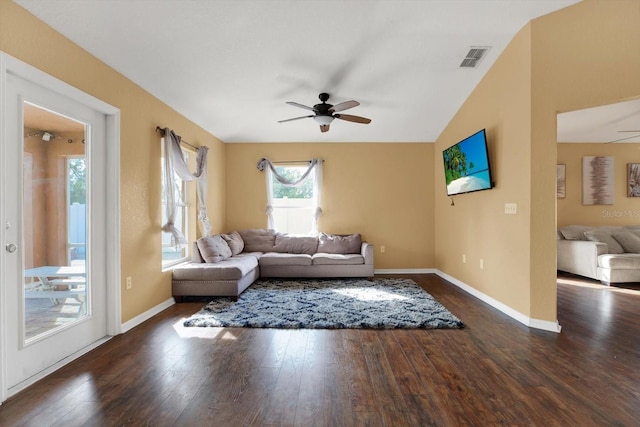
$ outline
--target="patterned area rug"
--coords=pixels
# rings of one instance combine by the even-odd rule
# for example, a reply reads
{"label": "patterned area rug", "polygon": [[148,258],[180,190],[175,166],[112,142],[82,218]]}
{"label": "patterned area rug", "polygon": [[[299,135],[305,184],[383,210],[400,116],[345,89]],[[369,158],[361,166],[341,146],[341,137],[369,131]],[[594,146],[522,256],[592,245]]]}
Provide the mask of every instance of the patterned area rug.
{"label": "patterned area rug", "polygon": [[227,298],[220,298],[213,300],[197,313],[184,322],[184,326],[314,329],[342,329],[346,328],[391,329],[397,328],[418,329],[463,328],[464,324],[429,294],[410,279],[379,279],[371,281],[363,279],[321,280],[258,280],[239,296],[236,303]]}

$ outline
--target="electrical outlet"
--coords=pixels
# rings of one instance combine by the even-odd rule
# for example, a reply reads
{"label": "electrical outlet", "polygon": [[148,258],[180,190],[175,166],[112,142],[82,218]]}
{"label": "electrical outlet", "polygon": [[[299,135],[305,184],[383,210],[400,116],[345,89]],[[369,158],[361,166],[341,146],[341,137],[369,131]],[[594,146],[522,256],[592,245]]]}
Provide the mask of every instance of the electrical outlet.
{"label": "electrical outlet", "polygon": [[482,259],[480,259],[479,265],[481,270],[485,269],[484,268],[484,260]]}
{"label": "electrical outlet", "polygon": [[465,263],[466,263],[466,254],[463,254],[462,257],[462,262]]}
{"label": "electrical outlet", "polygon": [[516,214],[517,212],[517,204],[515,203],[505,203],[504,209],[504,213],[507,214]]}
{"label": "electrical outlet", "polygon": [[132,289],[132,278],[133,277],[129,276],[127,277],[126,278],[126,289],[128,290]]}
{"label": "electrical outlet", "polygon": [[383,244],[381,247],[380,245],[380,251],[381,253],[385,253],[386,248],[385,247]]}

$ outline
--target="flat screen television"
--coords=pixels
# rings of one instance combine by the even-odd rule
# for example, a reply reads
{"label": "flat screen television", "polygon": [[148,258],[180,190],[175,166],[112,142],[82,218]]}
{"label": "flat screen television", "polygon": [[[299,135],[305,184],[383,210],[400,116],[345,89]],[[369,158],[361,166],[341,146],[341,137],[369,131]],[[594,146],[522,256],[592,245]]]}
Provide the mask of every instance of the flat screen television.
{"label": "flat screen television", "polygon": [[493,184],[487,146],[486,135],[485,128],[464,139],[443,151],[443,156],[445,176],[447,191],[448,196],[478,191],[491,189]]}

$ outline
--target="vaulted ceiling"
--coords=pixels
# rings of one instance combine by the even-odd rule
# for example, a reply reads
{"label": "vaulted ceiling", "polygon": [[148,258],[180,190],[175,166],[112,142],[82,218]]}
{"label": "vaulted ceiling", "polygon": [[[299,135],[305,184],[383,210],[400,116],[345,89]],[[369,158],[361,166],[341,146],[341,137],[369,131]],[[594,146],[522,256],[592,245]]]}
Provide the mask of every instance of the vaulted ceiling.
{"label": "vaulted ceiling", "polygon": [[[577,2],[573,0],[304,0],[116,0],[104,1],[82,0],[14,0],[19,4],[74,42],[185,116],[225,142],[427,142],[434,141],[515,34],[530,20]],[[369,125],[335,120],[329,132],[321,133],[317,123],[310,118],[279,124],[278,120],[307,115],[308,111],[284,103],[293,101],[309,106],[317,104],[319,92],[329,92],[333,104],[353,99],[362,104],[344,112],[372,119]],[[473,46],[490,46],[489,51],[476,68],[461,68],[460,64]]]}

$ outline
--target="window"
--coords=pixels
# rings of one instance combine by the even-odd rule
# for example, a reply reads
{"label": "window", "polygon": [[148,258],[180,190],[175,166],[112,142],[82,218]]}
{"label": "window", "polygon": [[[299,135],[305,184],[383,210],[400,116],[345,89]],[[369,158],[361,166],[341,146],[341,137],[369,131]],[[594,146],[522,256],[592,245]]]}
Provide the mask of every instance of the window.
{"label": "window", "polygon": [[[189,204],[190,198],[188,183],[184,181],[174,172],[175,182],[175,186],[174,190],[178,208],[176,213],[175,226],[185,237],[189,241],[190,234],[189,231]],[[188,245],[172,245],[172,236],[170,233],[162,232],[162,266],[167,267],[187,260],[189,253],[189,249]],[[166,192],[164,176],[164,158],[161,158],[162,198],[162,224],[165,224],[167,220],[166,209]],[[182,150],[185,160],[189,165],[190,157],[188,151]]]}
{"label": "window", "polygon": [[[276,230],[280,232],[294,234],[309,234],[313,232],[313,225],[315,212],[314,197],[314,192],[316,175],[315,170],[312,170],[306,180],[296,187],[285,186],[276,179],[275,174],[271,174],[271,190],[274,224]],[[278,165],[276,168],[277,173],[289,181],[298,181],[307,170],[309,166],[288,166]]]}
{"label": "window", "polygon": [[84,265],[86,257],[86,189],[87,175],[85,156],[72,156],[66,158],[67,204],[67,261],[69,265]]}

